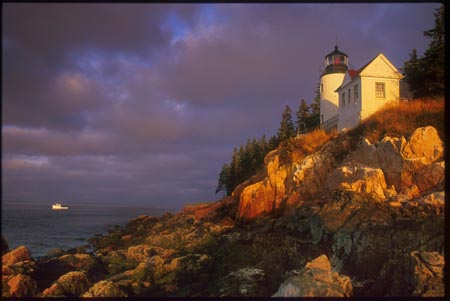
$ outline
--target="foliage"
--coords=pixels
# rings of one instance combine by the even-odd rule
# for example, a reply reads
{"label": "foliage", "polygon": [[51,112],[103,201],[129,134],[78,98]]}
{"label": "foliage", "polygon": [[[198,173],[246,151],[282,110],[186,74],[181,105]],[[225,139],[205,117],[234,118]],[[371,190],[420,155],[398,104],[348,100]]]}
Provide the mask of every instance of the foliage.
{"label": "foliage", "polygon": [[238,148],[234,148],[231,162],[223,165],[219,175],[218,182],[215,193],[223,192],[229,196],[238,185],[263,169],[264,159],[267,153],[271,150],[277,148],[279,144],[296,136],[296,133],[301,122],[305,123],[307,132],[313,130],[314,133],[310,141],[305,142],[313,148],[316,141],[322,141],[323,137],[317,140],[315,135],[321,135],[313,129],[317,130],[320,123],[320,102],[319,83],[316,88],[314,101],[309,107],[303,98],[296,114],[297,121],[295,127],[292,118],[292,112],[288,104],[284,109],[280,123],[280,127],[276,136],[272,136],[268,141],[264,134],[259,140],[255,139],[248,139],[245,145],[242,145]]}
{"label": "foliage", "polygon": [[253,139],[248,139],[245,145],[241,145],[239,149],[234,148],[232,159],[230,163],[224,164],[219,175],[218,185],[216,189],[216,193],[223,191],[230,196],[235,187],[248,178],[262,169],[264,162],[264,157],[269,151],[277,146],[277,138],[272,137],[268,142],[264,134],[259,140]]}
{"label": "foliage", "polygon": [[301,125],[303,122],[306,126],[306,123],[311,114],[310,113],[310,108],[306,103],[304,99],[303,98],[300,102],[300,104],[296,114],[297,120],[297,133],[298,133],[302,130]]}
{"label": "foliage", "polygon": [[278,131],[277,137],[280,142],[288,139],[295,136],[295,129],[294,124],[292,118],[292,112],[289,106],[287,104],[283,112],[279,130]]}
{"label": "foliage", "polygon": [[415,98],[434,97],[443,96],[445,91],[444,78],[445,65],[444,60],[445,55],[444,52],[445,31],[444,14],[444,7],[442,6],[435,11],[435,25],[433,29],[424,32],[424,36],[429,37],[431,41],[427,49],[422,57],[418,57],[416,49],[413,49],[409,60],[405,62],[403,71],[405,76],[405,80],[408,84],[412,93]]}
{"label": "foliage", "polygon": [[388,105],[383,108],[366,119],[357,127],[349,131],[349,134],[355,141],[362,136],[368,138],[371,143],[375,143],[387,135],[393,137],[398,137],[403,136],[407,137],[419,127],[432,126],[436,128],[440,137],[444,137],[444,99],[440,98],[435,100],[416,99],[412,101]]}
{"label": "foliage", "polygon": [[296,124],[297,128],[296,129],[297,133],[301,133],[302,127],[301,129],[299,124],[304,123],[306,127],[306,131],[310,131],[319,127],[320,123],[320,83],[318,83],[315,92],[315,97],[312,104],[309,107],[304,99],[301,100],[296,115],[297,121],[296,119]]}

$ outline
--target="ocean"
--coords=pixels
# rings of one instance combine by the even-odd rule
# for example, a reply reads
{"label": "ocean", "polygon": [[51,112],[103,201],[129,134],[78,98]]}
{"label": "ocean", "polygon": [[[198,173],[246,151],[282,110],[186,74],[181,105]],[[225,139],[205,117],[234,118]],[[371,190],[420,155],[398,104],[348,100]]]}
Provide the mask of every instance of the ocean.
{"label": "ocean", "polygon": [[51,203],[42,204],[38,204],[31,202],[14,202],[2,201],[2,234],[11,250],[21,245],[25,245],[30,250],[32,258],[37,258],[45,255],[51,250],[55,248],[60,248],[64,250],[88,244],[88,239],[97,234],[103,234],[116,225],[121,227],[126,225],[129,221],[141,215],[160,216],[167,211],[173,213],[177,210],[171,209],[163,209],[128,207],[116,205],[86,204],[62,204],[70,206],[68,210],[51,210]]}

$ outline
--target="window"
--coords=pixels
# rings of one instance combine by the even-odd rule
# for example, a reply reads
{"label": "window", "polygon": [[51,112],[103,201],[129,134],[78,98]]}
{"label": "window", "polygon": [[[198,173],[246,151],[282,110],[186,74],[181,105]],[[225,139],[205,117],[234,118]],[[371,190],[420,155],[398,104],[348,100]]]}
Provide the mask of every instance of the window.
{"label": "window", "polygon": [[377,98],[385,98],[385,83],[381,82],[377,82],[376,84],[375,82],[375,93]]}
{"label": "window", "polygon": [[356,105],[358,98],[358,85],[355,85],[354,88],[354,102]]}
{"label": "window", "polygon": [[345,91],[342,95],[342,107],[345,107]]}
{"label": "window", "polygon": [[348,89],[348,104],[350,104],[351,95],[350,91],[352,90]]}

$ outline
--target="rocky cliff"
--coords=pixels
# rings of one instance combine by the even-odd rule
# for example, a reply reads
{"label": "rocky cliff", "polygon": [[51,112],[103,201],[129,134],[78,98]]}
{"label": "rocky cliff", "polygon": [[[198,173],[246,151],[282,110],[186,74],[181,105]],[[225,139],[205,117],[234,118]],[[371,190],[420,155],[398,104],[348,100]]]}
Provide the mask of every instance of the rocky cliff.
{"label": "rocky cliff", "polygon": [[311,154],[299,153],[296,146],[306,142],[301,139],[289,141],[265,157],[265,172],[239,185],[232,195],[213,203],[186,207],[176,215],[166,214],[160,217],[142,216],[131,221],[123,228],[102,236],[93,237],[90,241],[95,251],[88,252],[82,247],[70,250],[55,250],[43,258],[33,259],[25,246],[10,251],[2,241],[2,296],[42,296],[47,297],[70,296],[99,297],[118,296],[337,296],[444,296],[443,272],[444,260],[444,146],[435,128],[428,126],[418,128],[407,136],[386,136],[373,144],[363,136],[341,135],[327,142]]}

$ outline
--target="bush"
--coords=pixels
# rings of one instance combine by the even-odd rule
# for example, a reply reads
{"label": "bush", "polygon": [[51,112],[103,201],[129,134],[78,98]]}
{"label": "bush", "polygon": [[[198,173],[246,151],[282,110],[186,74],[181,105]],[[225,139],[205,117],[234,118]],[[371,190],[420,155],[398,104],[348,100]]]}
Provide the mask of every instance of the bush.
{"label": "bush", "polygon": [[385,136],[397,137],[404,136],[407,138],[419,127],[432,126],[436,128],[441,138],[444,138],[444,99],[416,99],[411,101],[392,104],[386,106],[363,121],[355,128],[349,131],[350,138],[357,139],[362,136],[368,138],[371,143],[375,143]]}

